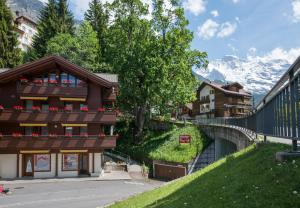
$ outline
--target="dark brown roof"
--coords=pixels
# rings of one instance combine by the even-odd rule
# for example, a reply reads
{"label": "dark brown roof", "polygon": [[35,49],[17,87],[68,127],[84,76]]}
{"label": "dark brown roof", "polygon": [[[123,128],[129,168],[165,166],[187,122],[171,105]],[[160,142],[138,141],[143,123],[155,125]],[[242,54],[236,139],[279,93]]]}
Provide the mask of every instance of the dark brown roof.
{"label": "dark brown roof", "polygon": [[32,24],[36,26],[37,24],[35,21],[30,18],[23,15],[22,15],[18,17],[17,17],[15,21],[19,23],[20,21],[21,23],[23,19],[24,20],[31,23]]}
{"label": "dark brown roof", "polygon": [[105,87],[109,88],[118,84],[95,74],[81,67],[76,65],[65,59],[59,56],[55,56],[53,55],[51,56],[45,57],[33,62],[25,64],[10,70],[5,71],[1,73],[0,74],[0,83],[3,83],[14,79],[22,75],[26,72],[28,73],[37,71],[43,69],[45,66],[53,64],[58,64],[62,66],[65,70],[76,75],[87,78],[89,80],[97,84],[99,84]]}
{"label": "dark brown roof", "polygon": [[241,86],[242,87],[238,92],[225,89],[226,86],[228,86],[228,84],[226,85],[222,85],[215,83],[207,81],[203,81],[199,87],[199,91],[200,90],[206,85],[208,85],[215,89],[219,90],[227,94],[238,95],[242,96],[246,96],[250,97],[252,96],[251,93],[248,92],[243,89],[243,86],[236,82],[237,83],[232,83],[235,85],[237,84]]}

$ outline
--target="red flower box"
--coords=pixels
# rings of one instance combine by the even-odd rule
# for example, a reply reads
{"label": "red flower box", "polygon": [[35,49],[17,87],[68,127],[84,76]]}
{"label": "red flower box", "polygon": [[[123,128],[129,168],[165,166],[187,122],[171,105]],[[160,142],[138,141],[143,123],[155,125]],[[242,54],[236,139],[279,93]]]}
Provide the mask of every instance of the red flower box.
{"label": "red flower box", "polygon": [[72,111],[72,107],[68,106],[67,106],[63,108],[65,109],[63,110],[68,111]]}
{"label": "red flower box", "polygon": [[104,133],[100,133],[99,136],[100,138],[104,138],[106,135]]}
{"label": "red flower box", "polygon": [[24,77],[21,77],[20,80],[21,83],[27,83],[28,81],[28,79]]}
{"label": "red flower box", "polygon": [[88,107],[81,107],[80,110],[83,111],[87,112],[88,111]]}
{"label": "red flower box", "polygon": [[23,106],[13,106],[13,109],[16,110],[23,110],[24,109]]}
{"label": "red flower box", "polygon": [[83,133],[79,135],[82,137],[86,137],[87,139],[88,135],[87,133]]}
{"label": "red flower box", "polygon": [[98,108],[99,113],[100,112],[104,112],[105,110],[105,108]]}
{"label": "red flower box", "polygon": [[39,137],[39,134],[37,133],[32,133],[32,135],[30,136],[35,137]]}
{"label": "red flower box", "polygon": [[66,132],[65,137],[72,137],[72,134],[71,133],[67,133]]}
{"label": "red flower box", "polygon": [[107,108],[107,111],[111,111],[109,112],[113,111],[113,108]]}
{"label": "red flower box", "polygon": [[57,80],[49,80],[49,83],[52,84],[57,84],[58,83]]}
{"label": "red flower box", "polygon": [[63,80],[63,84],[72,84],[72,81],[70,80]]}
{"label": "red flower box", "polygon": [[16,132],[12,133],[12,136],[16,138],[18,138],[22,137],[22,134],[19,132]]}
{"label": "red flower box", "polygon": [[33,80],[33,83],[36,84],[42,84],[44,82],[41,80]]}
{"label": "red flower box", "polygon": [[57,136],[57,134],[49,134],[49,137],[52,138],[56,138]]}
{"label": "red flower box", "polygon": [[1,104],[0,106],[0,110],[4,110],[4,108]]}
{"label": "red flower box", "polygon": [[49,107],[49,111],[56,111],[57,112],[58,111],[58,107]]}
{"label": "red flower box", "polygon": [[38,106],[32,106],[32,110],[37,111],[41,111],[41,108]]}

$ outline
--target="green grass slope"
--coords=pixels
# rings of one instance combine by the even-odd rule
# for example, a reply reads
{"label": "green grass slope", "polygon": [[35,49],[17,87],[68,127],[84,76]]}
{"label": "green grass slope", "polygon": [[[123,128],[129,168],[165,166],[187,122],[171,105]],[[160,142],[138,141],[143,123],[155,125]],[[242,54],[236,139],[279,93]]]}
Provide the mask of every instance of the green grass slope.
{"label": "green grass slope", "polygon": [[[127,154],[140,161],[157,160],[162,160],[174,162],[188,162],[196,156],[198,152],[202,151],[205,146],[207,145],[208,141],[200,132],[196,126],[189,125],[185,127],[179,128],[175,128],[171,130],[165,132],[161,131],[148,131],[141,142],[136,143],[133,138],[128,135],[123,136],[120,142],[117,146],[117,150]],[[179,144],[179,136],[185,134],[192,135],[192,144]]]}
{"label": "green grass slope", "polygon": [[268,144],[260,147],[253,145],[242,151],[228,157],[220,160],[205,168],[191,175],[149,192],[138,195],[111,206],[113,208],[182,208],[184,207],[193,208],[256,208],[260,207],[265,208],[293,208],[300,207],[300,159],[281,163],[275,161],[274,156],[275,152],[288,149],[289,147],[279,144]]}

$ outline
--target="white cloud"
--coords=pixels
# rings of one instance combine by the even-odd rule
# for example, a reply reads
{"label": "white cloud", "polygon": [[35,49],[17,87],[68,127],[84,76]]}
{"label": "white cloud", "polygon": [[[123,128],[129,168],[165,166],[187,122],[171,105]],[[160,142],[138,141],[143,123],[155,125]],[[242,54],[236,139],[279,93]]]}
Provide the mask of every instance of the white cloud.
{"label": "white cloud", "polygon": [[291,64],[299,57],[300,53],[300,48],[292,48],[288,50],[285,50],[279,47],[277,47],[268,53],[263,56],[248,56],[248,59],[256,59],[264,63],[273,62],[271,61],[278,60],[285,60],[290,64]]}
{"label": "white cloud", "polygon": [[199,37],[203,38],[203,39],[207,40],[213,37],[214,37],[218,30],[219,26],[220,25],[216,22],[210,19],[209,19],[205,21],[203,25],[198,27],[198,33]]}
{"label": "white cloud", "polygon": [[183,3],[183,7],[184,7],[186,11],[190,11],[193,14],[197,16],[204,12],[205,12],[206,8],[206,2],[203,0],[185,0]]}
{"label": "white cloud", "polygon": [[233,3],[236,4],[240,2],[240,0],[232,0]]}
{"label": "white cloud", "polygon": [[294,22],[300,22],[300,0],[292,0],[292,6],[293,14],[293,18]]}
{"label": "white cloud", "polygon": [[220,30],[217,35],[217,37],[222,38],[223,38],[227,37],[231,35],[235,32],[237,28],[237,24],[235,23],[226,22],[222,24],[220,28]]}
{"label": "white cloud", "polygon": [[213,10],[212,12],[211,10],[211,15],[214,17],[218,17],[219,16],[219,12],[217,10]]}

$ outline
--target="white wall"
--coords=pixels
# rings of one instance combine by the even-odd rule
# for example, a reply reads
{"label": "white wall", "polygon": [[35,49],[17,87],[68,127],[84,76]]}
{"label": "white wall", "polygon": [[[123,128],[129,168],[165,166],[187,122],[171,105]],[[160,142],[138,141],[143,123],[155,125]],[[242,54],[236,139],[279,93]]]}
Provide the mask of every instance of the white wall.
{"label": "white wall", "polygon": [[94,163],[95,161],[95,167],[94,165],[95,170],[94,170],[97,175],[100,175],[102,171],[101,164],[101,153],[95,153],[95,158]]}
{"label": "white wall", "polygon": [[0,154],[0,177],[3,178],[16,178],[17,176],[17,154]]}
{"label": "white wall", "polygon": [[34,172],[34,178],[46,178],[55,177],[56,166],[55,162],[56,164],[56,154],[51,154],[51,171],[47,172]]}
{"label": "white wall", "polygon": [[[201,90],[199,95],[200,99],[200,101],[202,97],[206,97],[208,94],[210,101],[210,103],[208,104],[201,104],[200,107],[200,112],[203,113],[209,112],[211,110],[215,109],[215,94],[210,94],[210,91],[213,90],[215,90],[210,86],[207,85]],[[201,110],[201,105],[208,105],[204,107],[206,107],[210,108],[206,110]]]}
{"label": "white wall", "polygon": [[89,153],[89,173],[92,173],[93,166],[92,162],[93,164],[93,153]]}

